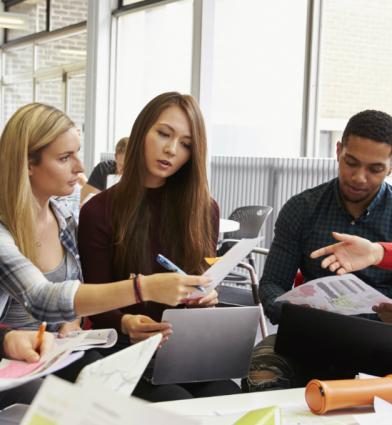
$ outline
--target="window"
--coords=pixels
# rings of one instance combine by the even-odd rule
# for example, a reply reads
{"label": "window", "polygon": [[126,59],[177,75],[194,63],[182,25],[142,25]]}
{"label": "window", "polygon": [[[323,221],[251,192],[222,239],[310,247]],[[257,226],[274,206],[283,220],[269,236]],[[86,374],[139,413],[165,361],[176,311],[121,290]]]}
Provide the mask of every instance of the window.
{"label": "window", "polygon": [[87,19],[87,10],[88,0],[50,0],[50,29],[51,31],[81,22],[86,21]]}
{"label": "window", "polygon": [[[356,113],[365,109],[377,109],[392,114],[392,87],[391,82],[392,60],[392,3],[388,0],[374,0],[370,2],[363,0],[323,0],[320,61],[319,99],[318,116],[318,130],[316,136],[315,152],[317,156],[335,156],[335,144],[341,137],[342,132],[349,118]],[[325,137],[326,132],[329,136]]]}
{"label": "window", "polygon": [[[12,41],[1,46],[0,53],[2,62],[0,84],[0,128],[19,107],[34,101],[50,104],[68,113],[80,130],[82,144],[84,137],[85,71],[86,63],[87,38],[85,21],[87,17],[87,8],[88,0],[25,0],[20,2],[5,2],[6,9],[13,13],[21,13],[28,16],[28,29],[23,31],[8,30],[6,41]],[[47,3],[50,3],[50,26],[47,20]],[[17,39],[24,36],[28,36],[21,40]]]}
{"label": "window", "polygon": [[28,17],[27,22],[28,24],[26,29],[22,30],[16,30],[12,29],[7,31],[7,40],[13,40],[27,35],[32,34],[46,30],[47,8],[47,4],[46,0],[37,0],[33,1],[27,1],[10,6],[7,9],[9,12],[22,14]]}
{"label": "window", "polygon": [[53,67],[64,66],[68,64],[76,63],[81,61],[85,61],[86,57],[87,42],[86,37],[86,32],[84,31],[73,35],[54,40],[37,43],[37,69],[44,69]]}
{"label": "window", "polygon": [[32,81],[19,81],[18,83],[14,84],[5,85],[3,89],[3,95],[4,103],[3,114],[4,122],[20,107],[24,105],[33,101],[33,86]]}
{"label": "window", "polygon": [[298,156],[300,152],[301,136],[307,7],[307,0],[278,0],[274,1],[246,0],[215,0],[215,14],[212,67],[212,96],[209,120],[210,136],[210,152],[214,155],[245,156]]}
{"label": "window", "polygon": [[141,10],[136,10],[118,17],[118,29],[115,86],[114,141],[129,134],[133,121],[144,105],[152,98],[162,92],[174,90],[189,93],[191,81],[193,0],[183,0]]}

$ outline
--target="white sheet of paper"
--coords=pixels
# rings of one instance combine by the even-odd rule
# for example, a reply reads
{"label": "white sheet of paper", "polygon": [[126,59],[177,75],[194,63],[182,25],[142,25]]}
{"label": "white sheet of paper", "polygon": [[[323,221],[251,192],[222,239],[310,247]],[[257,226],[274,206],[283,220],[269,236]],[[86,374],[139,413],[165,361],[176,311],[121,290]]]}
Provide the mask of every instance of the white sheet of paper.
{"label": "white sheet of paper", "polygon": [[31,374],[18,378],[14,378],[0,379],[0,391],[4,391],[13,388],[18,387],[26,383],[42,377],[68,366],[70,364],[83,357],[85,351],[79,351],[75,353],[69,353],[69,351],[64,355],[59,356],[54,362],[51,358],[45,362],[43,367]]}
{"label": "white sheet of paper", "polygon": [[149,424],[194,425],[196,422],[155,407],[150,403],[144,402],[138,399],[117,394],[100,386],[92,385],[81,386],[72,384],[54,376],[49,376],[44,382],[20,425],[35,425],[41,423],[56,425],[122,425],[130,423],[135,424]]}
{"label": "white sheet of paper", "polygon": [[203,275],[212,278],[211,284],[205,288],[205,294],[200,291],[196,291],[189,297],[190,299],[197,298],[204,296],[213,290],[232,270],[241,261],[248,255],[257,244],[259,240],[257,237],[253,239],[242,239],[237,243],[228,251],[214,264],[203,273]]}
{"label": "white sheet of paper", "polygon": [[372,306],[383,302],[392,303],[392,299],[390,299],[372,287],[368,285],[352,273],[340,276],[329,276],[313,280],[301,285],[278,297],[275,301],[288,301],[297,304],[306,304],[312,307],[328,311],[347,315],[366,314],[373,313]]}
{"label": "white sheet of paper", "polygon": [[82,370],[77,379],[77,383],[83,385],[96,385],[98,388],[105,387],[113,391],[130,396],[141,377],[146,367],[156,350],[162,338],[162,334],[156,335],[86,366]]}
{"label": "white sheet of paper", "polygon": [[118,336],[117,331],[112,328],[106,329],[96,329],[76,331],[70,333],[64,338],[56,338],[56,345],[62,345],[70,340],[75,338],[82,334],[84,335],[83,341],[81,341],[80,345],[74,347],[73,351],[83,350],[87,350],[95,347],[102,348],[108,348],[113,346],[117,342]]}
{"label": "white sheet of paper", "polygon": [[120,181],[121,177],[121,175],[115,174],[111,174],[107,175],[106,183],[106,187],[107,189],[116,184]]}
{"label": "white sheet of paper", "polygon": [[356,424],[361,425],[391,425],[391,413],[365,413],[361,414],[353,415],[354,419],[356,420]]}

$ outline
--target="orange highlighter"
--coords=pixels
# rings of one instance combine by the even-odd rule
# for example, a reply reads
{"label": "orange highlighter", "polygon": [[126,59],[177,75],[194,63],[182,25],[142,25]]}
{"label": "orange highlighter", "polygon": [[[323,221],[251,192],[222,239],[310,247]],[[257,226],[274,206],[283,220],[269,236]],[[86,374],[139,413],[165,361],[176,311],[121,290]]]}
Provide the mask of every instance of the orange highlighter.
{"label": "orange highlighter", "polygon": [[306,386],[305,397],[307,403],[311,411],[316,414],[323,414],[329,411],[357,406],[363,406],[373,404],[374,397],[376,396],[392,403],[392,374],[382,378],[360,379],[334,380],[328,381],[322,381],[315,379],[311,380]]}

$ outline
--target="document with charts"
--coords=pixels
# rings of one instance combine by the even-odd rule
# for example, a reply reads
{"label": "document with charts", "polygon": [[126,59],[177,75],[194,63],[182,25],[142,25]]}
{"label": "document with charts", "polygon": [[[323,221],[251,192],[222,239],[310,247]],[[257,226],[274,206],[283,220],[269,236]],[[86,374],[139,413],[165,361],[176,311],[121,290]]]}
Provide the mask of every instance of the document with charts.
{"label": "document with charts", "polygon": [[276,301],[288,301],[295,304],[306,304],[311,307],[341,314],[350,315],[373,313],[372,306],[383,302],[392,303],[392,300],[367,284],[353,274],[347,274],[340,276],[328,276],[310,281],[293,289],[277,298]]}

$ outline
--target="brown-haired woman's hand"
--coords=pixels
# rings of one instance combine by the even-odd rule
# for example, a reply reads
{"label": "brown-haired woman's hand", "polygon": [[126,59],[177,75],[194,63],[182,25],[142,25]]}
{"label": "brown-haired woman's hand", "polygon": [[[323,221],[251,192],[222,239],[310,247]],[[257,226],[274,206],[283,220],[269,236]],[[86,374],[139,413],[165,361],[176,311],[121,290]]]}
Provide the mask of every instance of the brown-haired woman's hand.
{"label": "brown-haired woman's hand", "polygon": [[218,294],[216,290],[212,290],[211,292],[204,296],[196,299],[186,300],[185,303],[187,306],[196,307],[213,307],[218,304],[219,300],[218,298]]}
{"label": "brown-haired woman's hand", "polygon": [[136,315],[126,314],[122,316],[121,323],[121,332],[129,336],[131,342],[134,343],[144,340],[158,333],[162,333],[163,337],[161,343],[161,344],[167,341],[169,337],[172,333],[172,328],[170,323],[166,322],[156,322],[151,318],[147,316],[143,315]]}
{"label": "brown-haired woman's hand", "polygon": [[185,299],[190,297],[191,294],[197,290],[196,286],[204,287],[209,285],[211,279],[204,276],[183,275],[176,273],[162,273],[146,276],[141,276],[140,284],[142,299],[145,301],[154,301],[173,306],[175,306],[180,303]]}

